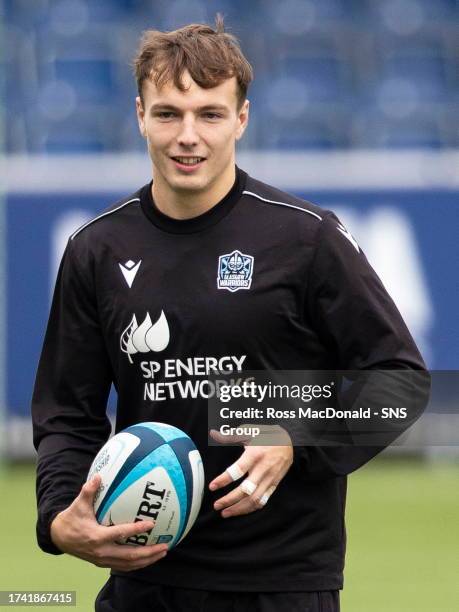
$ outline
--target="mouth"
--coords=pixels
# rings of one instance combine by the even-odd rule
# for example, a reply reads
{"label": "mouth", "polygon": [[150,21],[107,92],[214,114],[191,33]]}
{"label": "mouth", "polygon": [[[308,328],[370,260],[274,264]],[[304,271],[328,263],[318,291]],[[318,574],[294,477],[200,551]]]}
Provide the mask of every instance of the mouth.
{"label": "mouth", "polygon": [[201,166],[204,161],[206,161],[206,157],[194,156],[173,156],[170,158],[174,161],[177,168],[184,171],[189,172],[194,170]]}

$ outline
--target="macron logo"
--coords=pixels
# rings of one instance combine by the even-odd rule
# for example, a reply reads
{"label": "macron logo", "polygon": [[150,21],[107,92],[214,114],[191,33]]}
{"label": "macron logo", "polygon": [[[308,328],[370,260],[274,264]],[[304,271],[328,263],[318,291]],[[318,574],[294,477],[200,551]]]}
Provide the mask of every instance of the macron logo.
{"label": "macron logo", "polygon": [[137,273],[141,264],[141,259],[137,264],[131,260],[129,260],[123,264],[119,263],[119,266],[124,277],[130,289],[131,288]]}
{"label": "macron logo", "polygon": [[360,249],[358,244],[355,239],[344,226],[340,224],[340,225],[337,226],[337,229],[341,232],[343,236],[349,240],[349,241],[354,247],[358,253],[360,253]]}

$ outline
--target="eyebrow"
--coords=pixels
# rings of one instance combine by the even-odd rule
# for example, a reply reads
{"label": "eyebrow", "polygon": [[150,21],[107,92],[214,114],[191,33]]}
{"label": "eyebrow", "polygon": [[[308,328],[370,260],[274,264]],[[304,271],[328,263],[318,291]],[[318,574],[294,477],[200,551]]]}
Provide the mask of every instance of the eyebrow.
{"label": "eyebrow", "polygon": [[[224,105],[220,104],[209,104],[204,106],[199,107],[196,109],[198,112],[213,111],[228,111],[228,107]],[[172,104],[166,103],[156,103],[151,106],[150,112],[161,110],[171,110],[181,112],[181,109],[177,107]]]}

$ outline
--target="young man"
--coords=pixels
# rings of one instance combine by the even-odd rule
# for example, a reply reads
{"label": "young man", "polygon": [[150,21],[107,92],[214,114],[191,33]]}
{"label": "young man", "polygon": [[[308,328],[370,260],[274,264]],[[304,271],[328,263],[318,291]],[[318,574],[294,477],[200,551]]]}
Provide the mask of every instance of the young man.
{"label": "young man", "polygon": [[[145,391],[152,376],[148,361],[175,363],[196,357],[227,358],[238,375],[250,370],[423,369],[423,362],[399,314],[360,249],[333,214],[251,178],[235,166],[235,145],[247,126],[250,105],[245,96],[253,73],[234,39],[218,19],[216,29],[195,24],[170,33],[146,32],[135,63],[139,95],[137,102],[138,121],[152,161],[153,180],[82,227],[70,237],[60,269],[33,397],[34,440],[38,453],[38,541],[43,550],[55,554],[65,552],[112,570],[110,579],[97,598],[96,610],[276,610],[338,611],[342,585],[345,543],[344,518],[346,475],[376,455],[378,448],[339,449],[293,448],[291,444],[272,446],[214,447],[208,445],[207,397],[189,398],[170,385],[165,396],[157,397]],[[187,538],[169,553],[164,545],[133,547],[116,544],[119,539],[148,530],[150,522],[104,528],[95,522],[92,503],[99,484],[98,477],[83,485],[93,458],[110,433],[105,404],[112,382],[118,393],[116,431],[140,421],[163,421],[186,430],[201,451],[208,485],[199,518]],[[161,335],[161,342],[127,342],[134,324]],[[179,380],[206,378],[210,372],[182,373]]]}

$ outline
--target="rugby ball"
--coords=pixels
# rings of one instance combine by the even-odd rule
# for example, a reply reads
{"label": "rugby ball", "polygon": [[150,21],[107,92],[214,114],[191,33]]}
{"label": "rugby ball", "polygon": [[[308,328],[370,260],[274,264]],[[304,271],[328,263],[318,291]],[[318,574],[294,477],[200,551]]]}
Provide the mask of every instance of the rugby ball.
{"label": "rugby ball", "polygon": [[101,449],[94,460],[89,471],[88,480],[99,472],[102,480],[94,502],[96,520],[103,525],[113,525],[141,520],[154,520],[156,526],[149,532],[128,538],[121,543],[136,545],[167,543],[170,548],[176,545],[186,536],[196,519],[200,508],[204,491],[204,472],[200,453],[188,435],[176,427],[156,422],[143,422],[129,427],[112,437]]}

